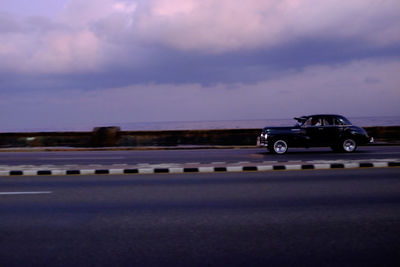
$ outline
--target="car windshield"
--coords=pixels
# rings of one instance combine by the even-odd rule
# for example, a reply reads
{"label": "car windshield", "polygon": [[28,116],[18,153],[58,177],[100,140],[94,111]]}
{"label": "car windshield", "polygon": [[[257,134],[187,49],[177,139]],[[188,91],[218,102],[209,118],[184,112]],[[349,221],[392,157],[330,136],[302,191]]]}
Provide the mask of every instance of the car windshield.
{"label": "car windshield", "polygon": [[339,125],[351,125],[351,122],[347,119],[343,117],[339,117],[337,118],[338,124]]}
{"label": "car windshield", "polygon": [[306,120],[305,120],[302,118],[295,118],[296,122],[294,126],[296,127],[300,127],[304,124]]}

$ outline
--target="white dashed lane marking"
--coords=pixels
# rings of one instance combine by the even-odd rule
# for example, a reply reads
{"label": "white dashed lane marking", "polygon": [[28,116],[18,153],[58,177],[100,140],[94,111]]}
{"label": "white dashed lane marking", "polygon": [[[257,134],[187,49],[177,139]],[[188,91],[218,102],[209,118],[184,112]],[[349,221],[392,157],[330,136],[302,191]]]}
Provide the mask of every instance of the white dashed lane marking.
{"label": "white dashed lane marking", "polygon": [[0,192],[0,195],[28,195],[45,194],[50,194],[53,192],[49,191],[36,191],[38,192],[33,191],[31,192]]}

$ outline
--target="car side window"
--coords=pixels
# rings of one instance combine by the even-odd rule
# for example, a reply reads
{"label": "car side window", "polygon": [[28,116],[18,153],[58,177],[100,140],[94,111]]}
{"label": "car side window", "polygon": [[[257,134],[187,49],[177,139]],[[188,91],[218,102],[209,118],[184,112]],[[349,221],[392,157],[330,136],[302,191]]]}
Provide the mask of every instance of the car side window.
{"label": "car side window", "polygon": [[312,118],[312,126],[322,126],[322,119],[320,118]]}
{"label": "car side window", "polygon": [[322,119],[317,117],[313,117],[311,118],[310,118],[302,125],[306,127],[313,126],[315,126],[316,127],[324,125],[322,123]]}
{"label": "car side window", "polygon": [[304,123],[303,126],[307,127],[312,125],[312,118],[308,118]]}
{"label": "car side window", "polygon": [[325,118],[323,119],[324,125],[325,126],[334,126],[335,124],[333,118]]}

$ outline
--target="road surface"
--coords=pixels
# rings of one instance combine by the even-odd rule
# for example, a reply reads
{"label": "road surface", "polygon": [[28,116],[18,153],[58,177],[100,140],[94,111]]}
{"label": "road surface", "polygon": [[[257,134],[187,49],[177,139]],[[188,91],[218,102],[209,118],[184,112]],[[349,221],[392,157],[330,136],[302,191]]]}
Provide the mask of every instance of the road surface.
{"label": "road surface", "polygon": [[280,266],[284,265],[309,266],[400,266],[400,168],[370,168],[372,169],[317,170],[200,174],[53,176],[0,177],[0,227],[0,266]]}
{"label": "road surface", "polygon": [[73,151],[51,152],[4,152],[0,153],[0,165],[40,165],[51,164],[55,165],[76,164],[98,164],[102,165],[109,164],[156,164],[196,162],[201,163],[224,162],[252,162],[275,161],[279,162],[300,161],[354,160],[383,159],[396,159],[400,158],[400,146],[367,146],[359,148],[355,153],[346,154],[344,153],[334,153],[328,148],[297,149],[293,148],[288,154],[282,155],[275,155],[268,153],[266,149],[261,148],[247,149],[208,149],[186,150],[160,150],[138,151]]}

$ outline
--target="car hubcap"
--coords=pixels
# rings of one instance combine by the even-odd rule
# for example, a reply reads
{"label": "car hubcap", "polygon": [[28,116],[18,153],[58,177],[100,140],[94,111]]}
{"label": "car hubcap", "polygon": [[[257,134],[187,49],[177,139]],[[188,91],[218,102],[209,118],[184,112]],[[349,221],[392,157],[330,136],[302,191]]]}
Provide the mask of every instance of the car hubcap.
{"label": "car hubcap", "polygon": [[353,152],[355,150],[356,146],[356,145],[355,141],[351,139],[348,139],[344,141],[343,146],[344,150],[348,152]]}
{"label": "car hubcap", "polygon": [[285,141],[281,140],[277,141],[276,141],[274,145],[274,149],[276,153],[281,154],[285,153],[287,150],[287,145]]}

